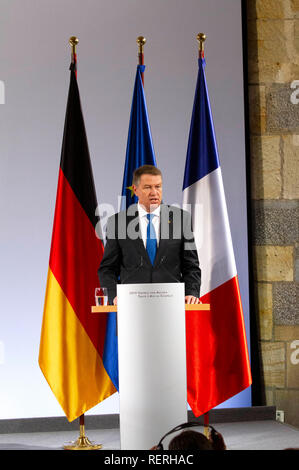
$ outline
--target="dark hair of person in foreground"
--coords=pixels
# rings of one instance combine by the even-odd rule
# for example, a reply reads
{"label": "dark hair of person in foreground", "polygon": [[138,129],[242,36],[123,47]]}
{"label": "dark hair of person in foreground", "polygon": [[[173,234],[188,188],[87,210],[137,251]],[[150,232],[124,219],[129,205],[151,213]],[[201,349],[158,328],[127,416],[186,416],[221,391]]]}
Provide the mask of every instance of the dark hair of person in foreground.
{"label": "dark hair of person in foreground", "polygon": [[187,430],[183,432],[176,436],[170,441],[168,449],[171,450],[225,450],[226,448],[222,435],[215,430],[214,428],[210,427],[209,439],[203,434],[199,432],[191,430]]}

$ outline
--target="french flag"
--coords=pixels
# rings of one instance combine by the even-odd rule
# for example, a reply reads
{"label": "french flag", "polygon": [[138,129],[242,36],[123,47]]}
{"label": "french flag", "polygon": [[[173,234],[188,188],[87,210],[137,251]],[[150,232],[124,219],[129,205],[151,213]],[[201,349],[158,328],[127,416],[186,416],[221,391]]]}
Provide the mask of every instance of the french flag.
{"label": "french flag", "polygon": [[226,204],[223,184],[205,75],[205,59],[201,56],[198,61],[199,67],[188,143],[183,188],[183,207],[191,212],[194,234],[202,273],[201,302],[210,304],[210,311],[187,312],[186,317],[187,366],[187,390],[188,402],[195,416],[200,416],[250,386],[252,382],[249,358],[237,272]]}

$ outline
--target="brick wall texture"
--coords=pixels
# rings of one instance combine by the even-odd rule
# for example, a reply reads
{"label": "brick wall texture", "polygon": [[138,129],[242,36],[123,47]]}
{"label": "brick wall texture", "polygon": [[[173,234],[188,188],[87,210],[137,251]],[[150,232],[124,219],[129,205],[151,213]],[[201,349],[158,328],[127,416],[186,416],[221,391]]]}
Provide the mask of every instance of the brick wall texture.
{"label": "brick wall texture", "polygon": [[299,245],[298,241],[299,213],[299,0],[247,0],[249,110],[252,216],[252,228],[255,292],[259,329],[259,336],[266,401],[266,405],[274,405],[285,413],[285,422],[299,427],[299,310],[298,306],[299,278]]}

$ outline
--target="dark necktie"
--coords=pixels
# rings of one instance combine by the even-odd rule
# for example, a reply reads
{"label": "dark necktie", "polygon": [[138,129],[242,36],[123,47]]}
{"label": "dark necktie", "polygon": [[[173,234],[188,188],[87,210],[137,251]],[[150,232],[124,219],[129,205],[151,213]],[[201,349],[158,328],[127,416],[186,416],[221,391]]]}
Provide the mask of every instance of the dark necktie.
{"label": "dark necktie", "polygon": [[154,215],[150,213],[148,214],[147,215],[148,221],[147,232],[147,236],[146,249],[147,251],[152,264],[153,266],[155,258],[157,249],[157,242],[156,235],[152,220],[154,216]]}

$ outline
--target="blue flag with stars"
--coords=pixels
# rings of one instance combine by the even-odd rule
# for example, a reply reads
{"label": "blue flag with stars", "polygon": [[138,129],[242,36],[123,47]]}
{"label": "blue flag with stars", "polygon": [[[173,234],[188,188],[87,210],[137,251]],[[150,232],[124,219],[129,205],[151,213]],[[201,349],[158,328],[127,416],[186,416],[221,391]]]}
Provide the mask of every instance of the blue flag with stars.
{"label": "blue flag with stars", "polygon": [[134,170],[143,165],[147,164],[156,166],[156,162],[152,140],[148,115],[145,96],[141,75],[145,69],[145,65],[138,65],[136,74],[129,126],[125,165],[124,171],[122,191],[122,196],[123,196],[121,209],[127,209],[131,204],[136,203],[138,199],[134,194],[132,188],[132,179]]}
{"label": "blue flag with stars", "polygon": [[[137,68],[132,103],[129,126],[123,181],[121,210],[125,210],[132,204],[137,203],[138,199],[135,195],[132,188],[133,171],[143,165],[147,164],[156,166],[156,160],[152,140],[146,102],[143,84],[141,75],[145,69],[145,65],[138,65]],[[116,312],[112,312],[108,314],[103,360],[104,366],[116,389],[119,390],[118,371],[118,352],[116,322]]]}

